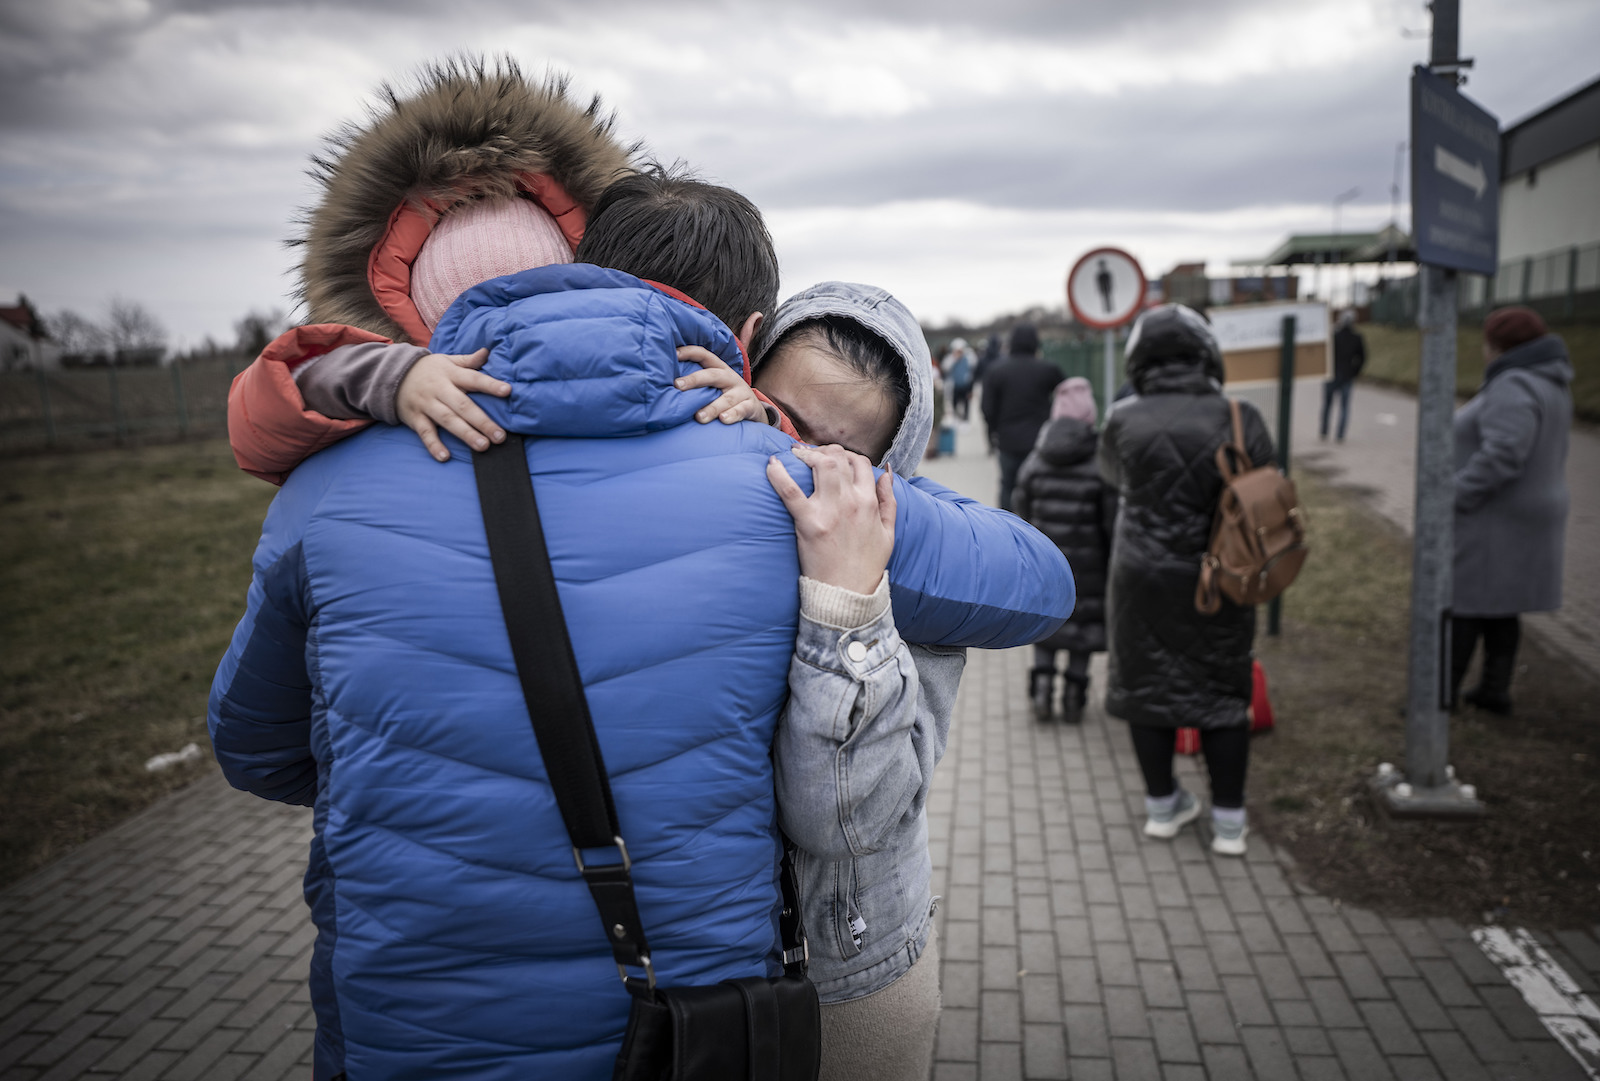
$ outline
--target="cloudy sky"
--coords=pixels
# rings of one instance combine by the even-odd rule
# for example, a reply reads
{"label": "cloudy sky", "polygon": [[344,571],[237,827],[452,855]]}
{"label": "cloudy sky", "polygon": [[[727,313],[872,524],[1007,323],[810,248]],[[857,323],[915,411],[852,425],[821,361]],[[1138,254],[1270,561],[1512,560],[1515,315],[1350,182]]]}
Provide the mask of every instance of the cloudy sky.
{"label": "cloudy sky", "polygon": [[[1182,260],[1259,256],[1289,232],[1330,230],[1334,195],[1361,188],[1343,212],[1344,229],[1375,228],[1387,219],[1396,145],[1406,137],[1408,68],[1426,56],[1428,15],[1421,0],[797,0],[779,4],[604,0],[323,0],[0,0],[0,302],[21,290],[47,312],[69,307],[99,316],[114,295],[145,302],[184,347],[208,334],[231,341],[233,321],[249,309],[290,305],[294,211],[314,197],[303,167],[326,131],[360,115],[374,87],[453,51],[509,53],[536,70],[561,69],[617,110],[621,133],[747,193],[764,209],[779,245],[786,291],[829,277],[870,281],[896,291],[926,320],[984,317],[1036,303],[1061,304],[1063,273],[1081,251],[1103,243],[1126,246],[1155,274]],[[1600,74],[1600,5],[1591,0],[1462,0],[1462,52],[1478,60],[1466,92],[1509,123]]]}

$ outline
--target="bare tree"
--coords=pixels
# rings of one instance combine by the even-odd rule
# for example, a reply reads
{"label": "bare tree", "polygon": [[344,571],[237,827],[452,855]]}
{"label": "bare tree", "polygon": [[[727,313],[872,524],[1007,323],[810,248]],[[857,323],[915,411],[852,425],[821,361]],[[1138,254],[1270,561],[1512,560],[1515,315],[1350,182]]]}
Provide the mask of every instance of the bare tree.
{"label": "bare tree", "polygon": [[49,335],[61,348],[63,358],[69,361],[83,361],[105,353],[107,349],[107,337],[104,329],[93,321],[72,310],[60,310],[45,321]]}
{"label": "bare tree", "polygon": [[167,331],[151,312],[138,302],[115,297],[111,303],[105,329],[115,362],[119,364],[157,364],[166,351]]}
{"label": "bare tree", "polygon": [[248,357],[258,356],[266,346],[287,328],[288,320],[282,309],[275,308],[265,312],[253,310],[235,323],[236,342],[238,351]]}

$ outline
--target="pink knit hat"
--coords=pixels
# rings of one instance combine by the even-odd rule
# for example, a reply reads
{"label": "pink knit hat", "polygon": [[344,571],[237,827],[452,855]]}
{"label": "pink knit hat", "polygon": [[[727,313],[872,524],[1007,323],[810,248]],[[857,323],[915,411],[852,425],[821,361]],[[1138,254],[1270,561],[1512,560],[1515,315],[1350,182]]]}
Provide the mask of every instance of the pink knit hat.
{"label": "pink knit hat", "polygon": [[1097,412],[1093,397],[1091,385],[1084,377],[1070,377],[1055,387],[1050,419],[1070,418],[1079,420],[1092,426],[1096,422]]}
{"label": "pink knit hat", "polygon": [[410,295],[423,321],[431,331],[453,302],[469,288],[487,280],[540,266],[572,263],[572,251],[555,219],[531,200],[520,198],[502,198],[476,201],[454,209],[441,218],[424,243],[412,267]]}

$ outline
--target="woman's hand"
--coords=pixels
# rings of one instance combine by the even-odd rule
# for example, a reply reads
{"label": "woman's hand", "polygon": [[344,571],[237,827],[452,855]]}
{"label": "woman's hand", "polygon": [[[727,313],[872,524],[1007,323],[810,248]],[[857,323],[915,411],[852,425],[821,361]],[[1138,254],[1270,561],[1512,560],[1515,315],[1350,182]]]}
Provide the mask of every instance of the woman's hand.
{"label": "woman's hand", "polygon": [[484,393],[503,398],[511,395],[510,385],[477,371],[487,361],[488,349],[481,349],[469,355],[428,354],[415,363],[401,382],[396,395],[396,410],[400,421],[413,429],[433,457],[440,462],[449,461],[450,452],[439,438],[437,428],[441,426],[478,451],[486,450],[491,441],[498,443],[504,440],[505,432],[467,396],[468,392]]}
{"label": "woman's hand", "polygon": [[695,421],[706,423],[718,418],[725,424],[734,424],[746,419],[768,424],[769,418],[765,405],[757,398],[752,388],[717,355],[700,346],[684,346],[677,349],[678,360],[701,364],[703,370],[675,379],[674,384],[681,392],[707,386],[721,390],[721,396],[695,413]]}
{"label": "woman's hand", "polygon": [[769,481],[795,520],[800,569],[805,577],[863,594],[873,594],[882,580],[893,548],[896,507],[892,472],[885,471],[875,482],[869,459],[836,445],[815,448],[799,445],[792,452],[813,470],[814,492],[808,499],[776,457],[770,458],[767,470]]}

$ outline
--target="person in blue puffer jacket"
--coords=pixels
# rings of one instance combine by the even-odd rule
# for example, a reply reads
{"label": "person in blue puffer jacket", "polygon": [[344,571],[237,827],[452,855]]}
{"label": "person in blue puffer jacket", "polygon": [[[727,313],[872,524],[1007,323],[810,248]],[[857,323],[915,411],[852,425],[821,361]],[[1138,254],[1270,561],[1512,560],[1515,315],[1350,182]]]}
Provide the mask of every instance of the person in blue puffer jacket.
{"label": "person in blue puffer jacket", "polygon": [[[317,1078],[608,1076],[629,1006],[549,792],[505,642],[469,462],[434,463],[406,432],[374,428],[310,458],[286,482],[263,527],[247,611],[212,688],[212,742],[231,782],[264,796],[316,806],[307,892],[319,932],[312,977],[318,1017]],[[738,365],[758,304],[771,305],[777,271],[759,214],[704,185],[678,185],[672,195],[597,206],[584,242],[602,248],[608,216],[628,226],[622,248],[657,252],[694,214],[717,221],[721,242],[668,250],[672,266],[636,268],[667,288],[591,265],[548,267],[478,285],[447,312],[430,343],[436,352],[466,353],[495,342],[489,374],[512,385],[509,401],[487,405],[507,430],[538,436],[527,448],[570,631],[623,824],[658,975],[671,986],[774,971],[777,858],[770,748],[794,644],[797,570],[792,522],[763,475],[768,460],[794,444],[772,428],[689,424],[714,393],[680,394],[671,382],[694,369],[675,350],[697,344]],[[888,572],[895,617],[904,634],[932,643],[998,646],[1032,640],[1071,611],[1070,574],[1052,545],[897,478],[898,542]],[[767,262],[766,299],[750,301],[751,275],[728,270]],[[810,472],[786,454],[786,468],[805,487]],[[709,312],[675,293],[690,285]],[[735,604],[725,586],[735,571],[741,584]]]}

